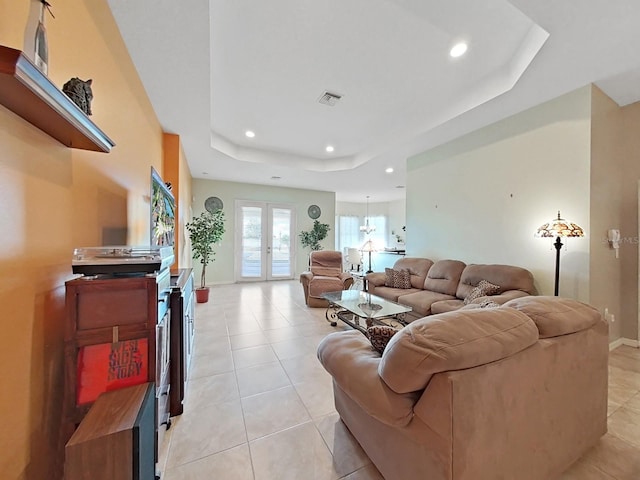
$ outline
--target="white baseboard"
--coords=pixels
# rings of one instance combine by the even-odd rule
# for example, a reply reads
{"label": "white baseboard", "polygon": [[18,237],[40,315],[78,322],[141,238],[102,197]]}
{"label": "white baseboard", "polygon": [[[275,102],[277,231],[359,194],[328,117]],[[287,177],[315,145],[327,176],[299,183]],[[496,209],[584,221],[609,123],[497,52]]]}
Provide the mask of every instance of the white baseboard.
{"label": "white baseboard", "polygon": [[622,345],[628,346],[636,348],[640,348],[640,342],[637,340],[630,339],[626,338],[619,338],[609,343],[609,349],[610,351]]}

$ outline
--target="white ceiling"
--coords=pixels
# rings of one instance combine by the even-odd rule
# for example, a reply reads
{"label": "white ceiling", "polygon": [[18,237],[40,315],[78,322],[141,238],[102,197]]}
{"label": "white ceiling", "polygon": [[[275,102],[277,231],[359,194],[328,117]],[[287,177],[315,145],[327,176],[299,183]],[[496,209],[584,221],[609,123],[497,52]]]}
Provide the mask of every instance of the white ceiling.
{"label": "white ceiling", "polygon": [[[364,202],[368,194],[372,203],[403,198],[407,157],[577,88],[594,82],[622,106],[640,100],[640,3],[636,0],[481,0],[269,0],[191,0],[185,3],[166,0],[108,0],[124,39],[164,130],[180,135],[193,177],[333,191],[341,201]],[[453,60],[448,50],[461,39],[470,45],[465,56]],[[317,102],[325,90],[344,96],[333,108]],[[243,135],[246,129],[257,133],[252,140]],[[324,152],[328,143],[336,148],[332,154]],[[384,172],[386,166],[395,168],[391,175]]]}

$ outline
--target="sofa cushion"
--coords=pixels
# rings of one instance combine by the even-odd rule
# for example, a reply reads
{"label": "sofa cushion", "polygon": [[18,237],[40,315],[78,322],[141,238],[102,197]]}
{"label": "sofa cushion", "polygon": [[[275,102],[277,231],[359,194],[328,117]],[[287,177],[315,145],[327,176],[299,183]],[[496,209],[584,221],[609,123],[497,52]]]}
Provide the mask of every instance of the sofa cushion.
{"label": "sofa cushion", "polygon": [[462,310],[422,318],[411,323],[395,335],[389,342],[381,358],[378,371],[385,383],[393,390],[399,393],[406,393],[424,389],[433,374],[444,371],[465,369],[499,360],[522,350],[534,344],[538,338],[538,330],[532,320],[526,315],[512,308],[478,309]]}
{"label": "sofa cushion", "polygon": [[398,394],[392,391],[378,375],[378,366],[380,362],[380,354],[372,349],[369,340],[358,331],[351,330],[343,332],[337,332],[330,334],[321,341],[318,347],[318,357],[323,366],[333,377],[333,381],[355,402],[366,412],[373,417],[388,425],[399,426],[406,426],[413,417],[413,406],[419,397],[417,393]]}
{"label": "sofa cushion", "polygon": [[500,286],[491,283],[485,280],[481,280],[476,287],[474,287],[464,299],[463,302],[466,305],[479,298],[485,296],[489,296],[493,295],[498,294],[500,290]]}
{"label": "sofa cushion", "polygon": [[381,297],[385,299],[393,301],[398,302],[399,297],[412,293],[423,291],[417,288],[405,289],[381,286],[374,287],[373,285],[369,285],[368,292]]}
{"label": "sofa cushion", "polygon": [[431,305],[431,314],[437,314],[451,312],[459,309],[465,306],[462,300],[456,298],[449,300],[443,300],[435,302]]}
{"label": "sofa cushion", "polygon": [[434,302],[456,298],[451,295],[424,290],[399,296],[398,303],[411,307],[414,315],[423,316],[431,314],[431,307]]}
{"label": "sofa cushion", "polygon": [[575,300],[566,298],[546,296],[528,296],[508,301],[504,306],[513,308],[524,313],[534,321],[539,331],[540,338],[546,338],[564,335],[588,329],[602,320],[601,314],[593,307]]}
{"label": "sofa cushion", "polygon": [[373,349],[381,354],[382,354],[385,348],[389,341],[399,330],[393,327],[384,325],[375,325],[367,328],[367,334]]}
{"label": "sofa cushion", "polygon": [[411,275],[409,270],[398,270],[390,268],[385,268],[385,286],[390,287],[396,288],[407,289],[411,288]]}
{"label": "sofa cushion", "polygon": [[455,260],[442,260],[434,263],[429,270],[423,286],[424,290],[441,293],[452,296],[455,296],[461,275],[466,265],[463,262]]}
{"label": "sofa cushion", "polygon": [[456,297],[463,300],[482,279],[501,287],[499,293],[511,290],[519,290],[531,295],[535,294],[535,290],[532,273],[523,268],[509,265],[488,265],[472,264],[466,266],[462,273],[456,293]]}
{"label": "sofa cushion", "polygon": [[428,272],[433,263],[430,259],[422,258],[405,257],[396,261],[393,267],[394,270],[409,270],[411,277],[411,284],[413,288],[422,289]]}

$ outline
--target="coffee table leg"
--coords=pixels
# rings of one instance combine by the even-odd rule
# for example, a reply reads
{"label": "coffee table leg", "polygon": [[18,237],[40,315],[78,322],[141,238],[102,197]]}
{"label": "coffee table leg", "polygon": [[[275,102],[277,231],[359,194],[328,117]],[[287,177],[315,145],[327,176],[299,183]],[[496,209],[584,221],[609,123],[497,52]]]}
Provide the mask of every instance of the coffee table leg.
{"label": "coffee table leg", "polygon": [[338,308],[337,305],[333,304],[329,304],[329,305],[326,310],[325,315],[326,320],[329,322],[331,326],[337,326],[337,312]]}

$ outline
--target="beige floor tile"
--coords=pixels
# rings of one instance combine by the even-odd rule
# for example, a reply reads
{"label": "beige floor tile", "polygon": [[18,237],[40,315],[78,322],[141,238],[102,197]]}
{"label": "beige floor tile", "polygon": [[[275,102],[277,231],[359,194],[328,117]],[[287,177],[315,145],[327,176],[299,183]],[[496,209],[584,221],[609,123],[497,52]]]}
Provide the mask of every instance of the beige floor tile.
{"label": "beige floor tile", "polygon": [[291,385],[290,381],[279,362],[265,364],[238,370],[236,372],[237,379],[241,397],[246,397],[273,390]]}
{"label": "beige floor tile", "polygon": [[326,371],[314,353],[308,353],[303,355],[292,358],[281,360],[281,363],[287,374],[294,384],[302,382],[312,377],[331,376]]}
{"label": "beige floor tile", "polygon": [[614,412],[608,419],[608,432],[634,446],[640,448],[640,413],[627,408],[623,405]]}
{"label": "beige floor tile", "polygon": [[304,405],[293,387],[290,386],[241,399],[248,439],[253,440],[309,421],[310,417]]}
{"label": "beige floor tile", "polygon": [[632,371],[626,370],[610,365],[609,368],[609,385],[636,391],[640,391],[640,374]]}
{"label": "beige floor tile", "polygon": [[344,475],[351,473],[365,466],[371,462],[359,444],[340,419],[339,415],[337,413],[320,418],[314,421],[324,440],[333,456],[335,468]]}
{"label": "beige floor tile", "polygon": [[629,356],[621,355],[615,355],[611,354],[609,357],[609,364],[610,366],[637,373],[640,373],[640,360]]}
{"label": "beige floor tile", "polygon": [[256,320],[252,319],[253,320],[239,321],[227,321],[227,328],[230,336],[234,335],[238,335],[257,332],[261,332],[261,328],[259,324]]}
{"label": "beige floor tile", "polygon": [[370,464],[344,477],[344,480],[384,480],[383,476],[380,473],[373,464]]}
{"label": "beige floor tile", "polygon": [[343,324],[333,327],[327,322],[320,323],[317,321],[313,321],[315,322],[308,325],[298,325],[294,326],[294,329],[300,332],[301,336],[310,337],[320,336],[321,335],[325,336],[329,334],[339,330]]}
{"label": "beige floor tile", "polygon": [[213,479],[236,480],[254,480],[248,444],[238,446],[168,470],[162,476],[162,480],[206,480]]}
{"label": "beige floor tile", "polygon": [[233,401],[214,405],[205,409],[201,409],[191,414],[187,412],[183,413],[179,422],[174,426],[175,430],[172,435],[171,444],[167,462],[168,469],[196,460],[247,442],[245,429],[240,402]]}
{"label": "beige floor tile", "polygon": [[312,423],[307,423],[249,442],[256,480],[338,480],[342,475],[334,470],[332,456],[318,431]]}
{"label": "beige floor tile", "polygon": [[633,446],[613,435],[608,433],[603,436],[595,447],[582,457],[580,461],[596,467],[617,480],[635,480],[640,479],[640,449]]}
{"label": "beige floor tile", "polygon": [[625,356],[636,359],[636,360],[640,361],[640,349],[625,345],[621,345],[611,352],[610,356],[612,357]]}
{"label": "beige floor tile", "polygon": [[251,333],[235,335],[229,336],[232,350],[247,348],[256,346],[268,344],[269,342],[266,336],[261,332],[255,332]]}
{"label": "beige floor tile", "polygon": [[194,379],[234,371],[233,359],[231,351],[221,350],[220,352],[204,355],[193,355],[189,375],[189,379]]}
{"label": "beige floor tile", "polygon": [[334,399],[332,379],[327,373],[321,376],[311,377],[300,383],[293,385],[312,418],[316,419],[336,412]]}
{"label": "beige floor tile", "polygon": [[559,480],[618,480],[604,472],[597,467],[585,462],[578,461],[563,474],[560,476]]}
{"label": "beige floor tile", "polygon": [[260,326],[262,330],[269,330],[281,328],[290,328],[291,324],[282,316],[278,316],[280,317],[268,318],[264,319],[259,317],[257,321]]}
{"label": "beige floor tile", "polygon": [[245,368],[267,363],[277,362],[278,360],[269,344],[235,350],[232,351],[235,367],[237,369]]}
{"label": "beige floor tile", "polygon": [[205,314],[201,314],[199,318],[196,318],[195,323],[195,327],[197,332],[213,332],[221,334],[227,334],[227,328],[224,316],[215,317],[211,315]]}
{"label": "beige floor tile", "polygon": [[184,407],[190,414],[217,403],[221,403],[233,400],[239,400],[240,397],[234,372],[229,372],[221,374],[191,379],[188,382],[185,394]]}
{"label": "beige floor tile", "polygon": [[634,411],[638,413],[640,413],[640,393],[635,394],[631,399],[624,403],[624,407]]}
{"label": "beige floor tile", "polygon": [[218,333],[214,331],[199,331],[194,338],[194,355],[207,355],[223,351],[230,351],[231,347],[229,337],[226,333]]}
{"label": "beige floor tile", "polygon": [[300,337],[300,334],[288,325],[288,327],[279,328],[273,329],[266,329],[262,332],[267,339],[268,339],[269,343],[275,343]]}
{"label": "beige floor tile", "polygon": [[307,338],[302,337],[292,339],[274,343],[271,344],[274,351],[280,360],[284,360],[302,356],[306,354],[315,354],[316,349],[314,344]]}

